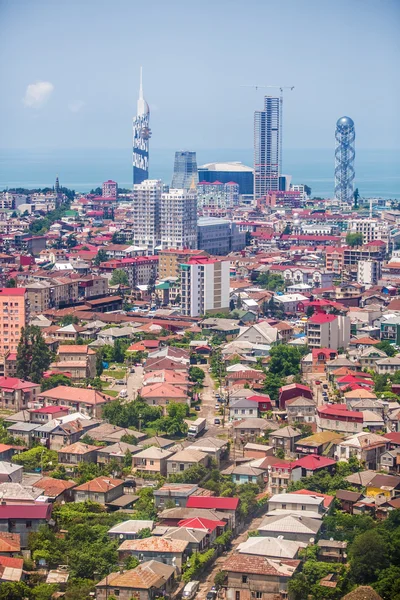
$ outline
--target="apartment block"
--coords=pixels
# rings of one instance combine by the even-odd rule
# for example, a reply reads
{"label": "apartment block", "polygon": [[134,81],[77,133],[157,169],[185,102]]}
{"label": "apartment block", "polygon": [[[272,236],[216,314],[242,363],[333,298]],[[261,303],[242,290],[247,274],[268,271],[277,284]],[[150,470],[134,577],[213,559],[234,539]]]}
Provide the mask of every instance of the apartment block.
{"label": "apartment block", "polygon": [[350,341],[350,318],[345,316],[329,314],[320,312],[315,314],[308,320],[307,327],[308,346],[311,350],[315,348],[328,348],[334,350],[347,347]]}
{"label": "apartment block", "polygon": [[141,183],[134,185],[133,194],[133,207],[134,225],[133,229],[134,237],[134,245],[145,248],[148,253],[154,254],[155,249],[160,243],[161,196],[163,191],[163,184],[161,180],[151,180],[147,179]]}
{"label": "apartment block", "polygon": [[162,249],[170,248],[183,249],[197,249],[197,194],[195,189],[186,190],[182,189],[172,189],[167,193],[162,194],[161,201],[161,245]]}
{"label": "apartment block", "polygon": [[0,354],[5,354],[7,351],[16,353],[21,333],[21,329],[25,326],[28,319],[29,311],[29,307],[26,288],[2,288],[0,291]]}
{"label": "apartment block", "polygon": [[357,265],[357,282],[362,285],[368,286],[372,286],[377,284],[381,276],[382,267],[382,263],[380,261],[372,260],[360,260]]}
{"label": "apartment block", "polygon": [[229,310],[230,263],[230,261],[198,257],[189,260],[187,264],[181,264],[180,268],[181,286],[181,311],[183,315],[195,317],[206,314],[208,312],[223,312]]}
{"label": "apartment block", "polygon": [[102,184],[102,196],[106,198],[111,198],[115,199],[117,198],[118,186],[117,182],[110,180],[108,180]]}
{"label": "apartment block", "polygon": [[185,249],[181,250],[172,248],[160,250],[158,255],[159,259],[159,278],[164,279],[172,277],[179,277],[180,273],[180,264],[186,262],[191,258],[200,256],[209,257],[208,253],[204,250]]}

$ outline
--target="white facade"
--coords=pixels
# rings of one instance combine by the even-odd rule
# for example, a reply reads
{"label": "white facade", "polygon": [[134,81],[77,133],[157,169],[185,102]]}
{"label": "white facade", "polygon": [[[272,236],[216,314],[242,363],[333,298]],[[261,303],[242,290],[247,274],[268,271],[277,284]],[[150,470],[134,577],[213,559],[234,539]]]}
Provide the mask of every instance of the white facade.
{"label": "white facade", "polygon": [[382,264],[380,261],[372,260],[360,260],[357,265],[357,283],[367,286],[372,286],[377,284],[381,276],[381,270]]}
{"label": "white facade", "polygon": [[365,244],[371,241],[381,240],[387,243],[389,234],[389,226],[386,222],[375,219],[367,218],[369,219],[354,219],[350,221],[349,230],[352,233],[362,233],[363,237],[363,243]]}
{"label": "white facade", "polygon": [[337,350],[340,348],[347,348],[350,342],[350,318],[346,316],[338,315],[334,319],[323,322],[313,322],[313,318],[312,316],[307,325],[307,330],[308,346],[310,349],[317,348],[329,348],[333,350]]}
{"label": "white facade", "polygon": [[172,189],[167,193],[162,194],[161,199],[161,243],[162,249],[197,249],[197,194],[195,189],[186,190],[182,189]]}
{"label": "white facade", "polygon": [[183,315],[195,317],[202,315],[209,311],[214,311],[219,312],[229,309],[230,273],[230,262],[207,259],[194,259],[191,263],[181,265],[180,269],[181,285],[181,311]]}
{"label": "white facade", "polygon": [[160,228],[161,206],[161,197],[163,189],[163,184],[161,180],[146,180],[141,183],[133,186],[134,240],[135,245],[146,249],[149,253],[153,254],[155,249],[160,243],[161,232]]}

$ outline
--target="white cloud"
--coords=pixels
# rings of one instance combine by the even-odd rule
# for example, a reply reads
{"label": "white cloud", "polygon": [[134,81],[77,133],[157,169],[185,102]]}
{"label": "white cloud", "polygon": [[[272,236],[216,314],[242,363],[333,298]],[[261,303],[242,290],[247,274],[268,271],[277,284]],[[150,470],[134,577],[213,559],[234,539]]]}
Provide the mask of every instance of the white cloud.
{"label": "white cloud", "polygon": [[68,108],[71,112],[76,113],[80,111],[85,105],[85,102],[84,102],[80,100],[76,100],[68,104]]}
{"label": "white cloud", "polygon": [[29,85],[28,84],[23,101],[26,106],[32,108],[41,108],[47,102],[51,95],[54,90],[54,86],[52,83],[44,81],[40,81]]}

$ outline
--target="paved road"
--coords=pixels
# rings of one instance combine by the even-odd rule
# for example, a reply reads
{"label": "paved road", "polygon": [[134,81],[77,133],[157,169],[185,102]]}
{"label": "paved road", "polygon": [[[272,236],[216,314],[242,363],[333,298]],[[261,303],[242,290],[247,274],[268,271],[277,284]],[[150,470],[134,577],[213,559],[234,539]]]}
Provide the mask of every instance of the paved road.
{"label": "paved road", "polygon": [[136,398],[138,389],[142,388],[143,380],[143,369],[143,366],[134,367],[136,372],[128,374],[127,384],[126,388],[128,393],[128,400],[133,400]]}
{"label": "paved road", "polygon": [[235,552],[238,545],[239,544],[247,540],[249,530],[256,530],[259,526],[264,518],[264,514],[263,516],[252,519],[250,523],[246,525],[246,529],[235,538],[233,540],[231,549],[217,558],[213,564],[211,569],[205,573],[200,577],[200,586],[198,594],[196,596],[196,600],[205,600],[206,595],[214,584],[215,575],[219,572],[224,569],[224,562]]}
{"label": "paved road", "polygon": [[222,416],[215,409],[217,402],[215,395],[215,393],[220,390],[215,389],[215,383],[210,374],[208,365],[197,365],[201,367],[205,374],[205,378],[203,384],[203,388],[201,392],[201,409],[199,416],[207,419],[208,436],[214,436],[218,434],[227,432],[227,427],[223,428],[222,425],[220,426],[214,424],[214,420],[216,417],[220,418],[222,423]]}

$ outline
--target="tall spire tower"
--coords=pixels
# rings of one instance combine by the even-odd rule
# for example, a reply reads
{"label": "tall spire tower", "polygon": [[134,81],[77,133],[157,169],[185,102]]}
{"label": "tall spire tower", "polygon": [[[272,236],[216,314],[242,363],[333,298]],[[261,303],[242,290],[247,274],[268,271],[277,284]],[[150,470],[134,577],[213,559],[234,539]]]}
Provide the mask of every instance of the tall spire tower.
{"label": "tall spire tower", "polygon": [[137,103],[137,113],[133,120],[133,184],[139,184],[149,178],[149,140],[151,136],[151,132],[149,126],[150,112],[149,107],[143,95],[142,72],[142,66],[140,69],[140,76],[139,97]]}

